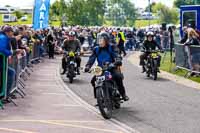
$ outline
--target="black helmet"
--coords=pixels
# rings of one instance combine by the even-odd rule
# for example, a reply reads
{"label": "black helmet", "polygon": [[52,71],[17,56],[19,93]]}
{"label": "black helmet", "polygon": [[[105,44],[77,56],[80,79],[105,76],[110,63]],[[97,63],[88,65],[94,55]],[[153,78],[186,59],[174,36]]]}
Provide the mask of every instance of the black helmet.
{"label": "black helmet", "polygon": [[109,42],[110,38],[109,34],[105,32],[104,32],[100,34],[100,38],[104,39],[105,41]]}

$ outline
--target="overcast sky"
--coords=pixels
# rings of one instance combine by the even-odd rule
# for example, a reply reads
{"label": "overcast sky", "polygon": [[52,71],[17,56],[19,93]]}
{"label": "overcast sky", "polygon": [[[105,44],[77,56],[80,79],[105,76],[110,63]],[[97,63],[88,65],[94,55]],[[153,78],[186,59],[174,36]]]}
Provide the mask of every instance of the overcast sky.
{"label": "overcast sky", "polygon": [[[34,2],[34,0],[0,0],[0,6],[9,5],[17,7],[32,6]],[[135,2],[136,7],[143,7],[143,8],[147,6],[148,4],[148,0],[131,0],[134,4]],[[165,4],[166,4],[166,5],[171,7],[173,5],[173,1],[175,0],[150,0],[156,2],[161,2]],[[52,3],[57,0],[51,0],[51,4]]]}

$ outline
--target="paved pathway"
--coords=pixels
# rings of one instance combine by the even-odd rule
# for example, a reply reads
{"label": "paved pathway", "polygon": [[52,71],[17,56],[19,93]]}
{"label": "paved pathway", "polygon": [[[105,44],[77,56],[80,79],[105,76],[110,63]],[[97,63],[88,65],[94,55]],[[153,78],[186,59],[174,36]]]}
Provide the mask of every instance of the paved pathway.
{"label": "paved pathway", "polygon": [[11,104],[6,105],[4,110],[0,110],[0,133],[63,133],[128,133],[123,128],[109,121],[105,121],[99,114],[93,111],[93,109],[71,92],[61,79],[59,72],[60,59],[52,60],[47,59],[45,62],[35,66],[34,73],[32,73],[31,77],[27,83],[26,91],[27,95],[24,99],[18,98],[16,101],[18,108]]}

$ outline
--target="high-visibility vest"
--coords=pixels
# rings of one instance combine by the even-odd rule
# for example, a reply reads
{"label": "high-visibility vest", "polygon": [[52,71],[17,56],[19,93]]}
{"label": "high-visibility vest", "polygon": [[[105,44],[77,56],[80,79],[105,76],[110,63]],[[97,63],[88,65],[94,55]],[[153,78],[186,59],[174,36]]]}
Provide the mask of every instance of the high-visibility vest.
{"label": "high-visibility vest", "polygon": [[[125,43],[125,36],[123,32],[119,32],[120,36],[121,34],[121,38]],[[119,43],[119,38],[117,34],[116,38],[116,42]]]}

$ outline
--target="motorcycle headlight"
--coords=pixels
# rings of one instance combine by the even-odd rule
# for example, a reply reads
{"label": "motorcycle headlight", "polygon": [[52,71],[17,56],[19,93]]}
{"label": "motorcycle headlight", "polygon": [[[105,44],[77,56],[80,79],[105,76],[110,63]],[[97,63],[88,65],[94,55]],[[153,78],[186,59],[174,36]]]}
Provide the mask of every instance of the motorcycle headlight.
{"label": "motorcycle headlight", "polygon": [[102,68],[98,66],[96,66],[96,67],[92,69],[92,73],[97,76],[101,76],[103,71],[102,72]]}
{"label": "motorcycle headlight", "polygon": [[70,53],[69,51],[69,57],[74,57],[75,55],[75,53],[71,51]]}
{"label": "motorcycle headlight", "polygon": [[154,58],[157,58],[158,57],[158,53],[153,53],[150,55]]}

